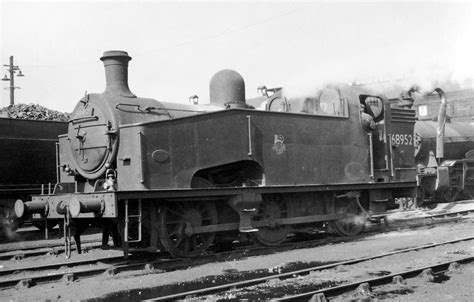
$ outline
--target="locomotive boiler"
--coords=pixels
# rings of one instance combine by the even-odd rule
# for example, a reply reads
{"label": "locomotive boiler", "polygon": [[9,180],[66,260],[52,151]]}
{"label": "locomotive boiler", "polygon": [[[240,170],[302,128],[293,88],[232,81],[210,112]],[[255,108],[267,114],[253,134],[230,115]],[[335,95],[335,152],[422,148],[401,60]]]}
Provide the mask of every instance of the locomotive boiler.
{"label": "locomotive boiler", "polygon": [[210,105],[178,104],[137,97],[129,90],[127,69],[130,58],[124,51],[107,51],[101,58],[105,66],[106,90],[99,94],[86,94],[78,103],[71,116],[67,134],[60,136],[59,149],[60,176],[52,194],[35,196],[29,202],[17,201],[15,211],[20,217],[27,213],[39,213],[47,219],[64,219],[66,226],[91,221],[114,221],[122,238],[125,257],[130,247],[153,250],[165,250],[174,256],[196,256],[214,244],[235,240],[240,236],[269,246],[279,244],[292,232],[309,227],[330,229],[342,235],[354,235],[361,231],[366,219],[395,206],[396,198],[415,198],[417,187],[417,173],[415,161],[415,110],[391,107],[386,97],[356,86],[340,85],[326,86],[305,97],[287,97],[282,90],[266,91],[264,98],[266,105],[265,110],[257,110],[246,102],[244,80],[236,71],[221,70],[210,81]]}

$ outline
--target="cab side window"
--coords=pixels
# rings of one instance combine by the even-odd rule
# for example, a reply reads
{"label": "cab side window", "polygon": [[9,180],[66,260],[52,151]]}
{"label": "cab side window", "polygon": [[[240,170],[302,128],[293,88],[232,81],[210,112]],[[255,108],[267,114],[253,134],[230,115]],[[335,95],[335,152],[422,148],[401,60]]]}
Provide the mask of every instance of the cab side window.
{"label": "cab side window", "polygon": [[383,102],[381,98],[373,96],[368,96],[365,98],[365,102],[366,108],[368,112],[367,113],[371,114],[374,119],[374,120],[379,121],[383,118]]}
{"label": "cab side window", "polygon": [[360,115],[361,123],[364,129],[368,131],[375,129],[376,123],[383,120],[383,102],[381,98],[376,96],[364,95],[359,95],[360,103]]}
{"label": "cab side window", "polygon": [[315,94],[304,97],[297,97],[289,98],[279,95],[273,97],[267,102],[266,110],[278,112],[299,113],[321,116],[341,117],[345,118],[349,117],[349,108],[347,99],[343,97],[339,89],[333,88],[326,88],[316,92]]}
{"label": "cab side window", "polygon": [[320,91],[313,97],[308,97],[304,98],[301,110],[299,112],[315,115],[327,116],[342,117],[348,117],[348,106],[346,98],[342,97],[342,96],[339,90],[331,88],[327,88]]}
{"label": "cab side window", "polygon": [[279,96],[270,100],[270,101],[267,106],[267,110],[269,111],[282,112],[288,112],[288,104],[286,98],[280,97]]}

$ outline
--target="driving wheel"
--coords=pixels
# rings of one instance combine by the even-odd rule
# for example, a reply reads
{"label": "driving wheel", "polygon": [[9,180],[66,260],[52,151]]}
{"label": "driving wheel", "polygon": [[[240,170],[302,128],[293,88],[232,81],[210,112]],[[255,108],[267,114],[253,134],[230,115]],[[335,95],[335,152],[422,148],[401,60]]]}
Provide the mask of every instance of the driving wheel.
{"label": "driving wheel", "polygon": [[329,222],[329,227],[330,231],[342,236],[353,236],[358,234],[364,230],[366,219],[362,214],[360,209],[355,201],[348,198],[346,198],[336,203],[337,207],[337,214],[345,214],[345,217],[341,219],[335,220]]}
{"label": "driving wheel", "polygon": [[250,234],[257,243],[267,246],[276,246],[285,240],[291,229],[291,225],[281,225],[276,220],[284,218],[288,218],[292,216],[291,205],[288,201],[279,199],[281,200],[263,200],[258,207],[258,211],[254,218],[254,222],[266,221],[265,226],[258,226],[259,231]]}
{"label": "driving wheel", "polygon": [[203,233],[195,233],[194,230],[195,227],[217,224],[217,211],[214,202],[210,201],[201,201],[197,202],[190,202],[184,203],[180,202],[170,203],[166,206],[161,207],[158,218],[160,227],[159,232],[160,241],[165,250],[169,252],[172,256],[181,257],[193,257],[202,254],[212,243],[215,236],[215,232]]}

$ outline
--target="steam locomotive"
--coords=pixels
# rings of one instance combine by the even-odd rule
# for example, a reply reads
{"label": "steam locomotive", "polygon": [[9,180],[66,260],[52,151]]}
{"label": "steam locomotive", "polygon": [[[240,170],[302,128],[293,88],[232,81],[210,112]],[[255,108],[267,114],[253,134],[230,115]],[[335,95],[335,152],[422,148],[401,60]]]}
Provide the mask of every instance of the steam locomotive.
{"label": "steam locomotive", "polygon": [[[210,105],[178,104],[137,97],[128,88],[128,63],[132,58],[124,51],[107,51],[101,58],[105,66],[106,88],[102,94],[87,94],[78,102],[69,122],[68,133],[59,137],[59,180],[51,194],[35,196],[29,202],[17,201],[15,207],[16,215],[21,217],[27,213],[39,213],[48,219],[64,219],[66,226],[92,222],[115,223],[122,240],[124,256],[128,255],[129,247],[168,251],[172,256],[191,257],[200,254],[212,245],[234,240],[239,236],[270,246],[278,245],[291,233],[308,227],[327,228],[342,235],[351,236],[361,231],[367,218],[375,219],[391,208],[397,207],[396,200],[416,197],[421,183],[430,191],[434,174],[434,191],[449,187],[449,180],[442,176],[452,168],[439,157],[434,168],[425,163],[423,170],[418,159],[431,147],[429,140],[417,138],[415,110],[395,105],[384,96],[358,86],[342,85],[328,85],[305,97],[287,97],[282,89],[261,88],[264,110],[258,110],[246,101],[244,80],[236,71],[222,70],[214,75],[210,83]],[[464,189],[468,183],[472,186],[472,172],[463,173]],[[472,165],[472,150],[465,160],[457,163]]]}

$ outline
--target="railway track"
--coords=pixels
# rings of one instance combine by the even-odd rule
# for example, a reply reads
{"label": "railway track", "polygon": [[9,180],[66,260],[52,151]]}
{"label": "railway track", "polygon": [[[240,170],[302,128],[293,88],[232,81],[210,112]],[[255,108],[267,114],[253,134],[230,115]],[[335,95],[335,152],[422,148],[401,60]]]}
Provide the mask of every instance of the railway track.
{"label": "railway track", "polygon": [[[270,274],[267,276],[250,279],[242,281],[227,283],[205,288],[158,297],[153,298],[145,301],[156,301],[177,300],[192,297],[192,298],[201,297],[211,294],[222,293],[231,289],[237,289],[265,283],[274,280],[281,280],[308,275],[314,272],[343,266],[352,265],[363,262],[409,252],[433,248],[439,246],[452,244],[464,241],[474,240],[474,236],[438,243],[425,245],[372,256],[366,257],[324,265],[314,266],[298,270],[293,270],[282,273]],[[391,282],[394,276],[411,276],[424,270],[431,268],[438,270],[445,267],[444,263],[443,265],[438,265],[428,266],[388,275],[377,278],[355,282],[348,284],[333,286],[320,290],[283,298],[281,300],[288,299],[288,301],[303,299],[307,300],[315,295],[327,293],[335,293],[343,289],[349,290],[356,288],[361,284],[365,283],[372,284],[388,280]],[[471,256],[447,262],[449,267],[449,263],[458,262],[468,262],[474,260],[474,257]]]}
{"label": "railway track", "polygon": [[[278,247],[272,248],[260,246],[250,246],[242,245],[231,251],[221,252],[217,252],[199,256],[195,258],[166,258],[169,256],[164,253],[141,253],[133,255],[126,261],[123,260],[123,256],[107,257],[75,261],[68,261],[57,263],[22,267],[0,270],[0,289],[22,286],[29,287],[39,284],[43,284],[65,280],[74,280],[83,278],[96,276],[105,273],[110,275],[114,275],[121,272],[134,270],[159,273],[195,266],[214,261],[226,261],[230,259],[236,259],[250,256],[254,256],[288,250],[294,248],[305,248],[344,241],[344,238],[326,238],[301,242],[289,242]],[[79,268],[88,265],[95,265],[95,267],[85,268]],[[50,271],[62,269],[59,273]],[[31,272],[36,272],[36,275],[31,276]],[[1,277],[6,277],[3,281]]]}
{"label": "railway track", "polygon": [[[300,241],[296,239],[276,247],[269,247],[254,245],[243,245],[237,246],[235,250],[222,252],[216,252],[199,256],[194,258],[167,258],[167,254],[163,253],[143,254],[132,255],[128,261],[123,261],[123,256],[108,257],[76,261],[68,261],[57,263],[31,266],[0,270],[0,289],[11,288],[19,285],[29,287],[39,284],[43,284],[67,280],[74,280],[86,277],[91,277],[106,273],[110,275],[114,275],[124,271],[137,270],[144,270],[148,273],[151,271],[158,273],[166,272],[199,265],[211,262],[218,262],[285,251],[295,249],[309,248],[329,244],[335,244],[341,242],[347,241],[347,238],[337,237],[328,237],[328,238]],[[73,269],[75,268],[87,265],[96,265],[100,263],[99,267]],[[27,272],[37,272],[35,276],[29,275],[25,278]],[[2,276],[13,276],[2,281]],[[64,270],[60,272],[50,272],[61,268]],[[145,255],[144,260],[140,259],[140,255]],[[160,260],[153,260],[160,257]]]}
{"label": "railway track", "polygon": [[[97,267],[91,268],[73,270],[65,272],[46,273],[35,276],[9,278],[5,280],[0,280],[0,288],[3,289],[15,287],[19,288],[24,287],[30,287],[36,285],[51,283],[62,281],[70,282],[78,279],[94,277],[102,274],[113,275],[126,271],[136,270],[145,273],[152,273],[164,272],[161,270],[156,269],[156,264],[145,261],[140,261],[132,263],[124,263],[120,262],[113,264],[104,264],[99,261],[94,259],[95,260],[83,261],[79,265],[97,264]],[[122,257],[118,257],[116,258],[108,258],[107,261],[110,262],[118,258],[122,259]],[[70,267],[68,264],[64,265],[58,267],[60,270],[66,266]]]}
{"label": "railway track", "polygon": [[[365,233],[384,231],[389,231],[393,229],[397,229],[412,228],[418,225],[425,226],[433,224],[446,223],[462,219],[466,216],[474,212],[474,211],[467,210],[450,213],[443,213],[421,217],[416,219],[412,219],[410,223],[403,222],[404,224],[390,222],[386,221],[381,225],[376,223],[367,225]],[[2,248],[0,251],[0,261],[11,260],[9,259],[20,260],[30,257],[45,255],[56,255],[64,253],[63,243],[53,243],[49,243],[34,247],[14,248]],[[100,239],[95,240],[82,240],[82,246],[85,251],[100,247]],[[297,246],[305,247],[305,242],[298,242]],[[285,249],[289,245],[284,244],[276,248]],[[71,250],[76,250],[75,245],[73,245]],[[309,247],[314,246],[310,240]],[[341,240],[347,241],[347,238]]]}
{"label": "railway track", "polygon": [[[123,261],[123,257],[118,256],[116,257],[107,257],[76,261],[61,262],[57,263],[24,267],[10,269],[0,270],[0,288],[6,288],[18,285],[18,284],[29,287],[35,284],[46,283],[49,281],[55,281],[68,276],[81,276],[86,273],[91,274],[95,272],[102,272],[113,266],[111,264],[116,263],[116,265]],[[84,266],[87,265],[94,265],[99,266],[94,268],[74,270],[74,267]],[[50,272],[54,270],[61,270],[64,272]],[[34,274],[39,271],[42,273],[36,275]],[[1,279],[6,276],[8,278]]]}
{"label": "railway track", "polygon": [[326,298],[338,296],[348,292],[358,289],[363,292],[371,292],[374,287],[393,283],[398,284],[402,284],[405,279],[417,277],[421,275],[428,279],[435,276],[439,276],[453,270],[458,270],[460,264],[466,264],[474,261],[474,256],[470,256],[454,260],[432,265],[418,267],[418,268],[402,271],[379,277],[362,280],[328,288],[315,291],[310,291],[296,295],[292,295],[279,298],[272,299],[272,301],[326,301]]}
{"label": "railway track", "polygon": [[[369,234],[380,231],[380,225],[384,231],[389,231],[393,228],[382,225],[374,224],[368,232],[351,238],[343,237],[331,237],[321,238],[320,233],[317,239],[309,240],[296,237],[292,238],[287,242],[276,247],[267,247],[244,244],[237,246],[235,250],[223,252],[216,252],[191,259],[185,258],[168,259],[165,253],[143,254],[133,255],[128,261],[124,261],[122,256],[106,257],[77,261],[67,261],[58,263],[15,268],[0,270],[0,288],[9,288],[17,286],[23,286],[27,287],[64,280],[73,280],[105,274],[114,275],[121,272],[134,270],[159,273],[195,266],[210,262],[226,261],[245,257],[262,255],[296,249],[308,248],[360,239]],[[463,219],[470,212],[465,211],[456,213],[433,215],[424,217],[425,222],[420,226],[426,226],[432,223],[451,222]],[[18,254],[18,250],[7,255],[0,255],[7,259],[24,259],[14,255],[25,255],[32,256],[46,254],[48,251],[38,251],[27,249]],[[414,228],[413,224],[406,228]],[[83,268],[87,265],[94,267]],[[155,259],[162,257],[159,261]],[[60,271],[52,272],[59,269]]]}
{"label": "railway track", "polygon": [[[0,261],[11,260],[22,260],[26,258],[48,255],[58,255],[64,253],[64,244],[50,244],[48,245],[43,245],[35,248],[31,247],[25,248],[14,248],[0,252]],[[82,246],[82,250],[87,251],[92,249],[99,248],[101,245],[98,240],[86,240]],[[70,249],[76,250],[75,245]]]}

